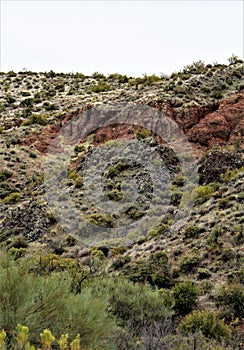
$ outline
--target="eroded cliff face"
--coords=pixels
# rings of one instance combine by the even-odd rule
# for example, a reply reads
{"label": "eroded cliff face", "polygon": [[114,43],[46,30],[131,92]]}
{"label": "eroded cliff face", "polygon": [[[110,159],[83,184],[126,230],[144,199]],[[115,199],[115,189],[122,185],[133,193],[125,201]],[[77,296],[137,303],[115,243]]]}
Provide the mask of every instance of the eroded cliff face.
{"label": "eroded cliff face", "polygon": [[[238,93],[234,93],[230,96],[208,106],[196,106],[175,108],[171,106],[169,102],[163,103],[148,102],[148,105],[159,110],[168,117],[175,121],[184,132],[194,151],[197,157],[202,156],[205,152],[218,145],[223,146],[232,145],[238,140],[243,140],[244,136],[244,91]],[[96,146],[110,140],[120,140],[134,138],[137,132],[141,130],[141,127],[128,124],[111,124],[93,131],[94,136],[92,145]],[[68,115],[63,121],[44,127],[41,133],[30,137],[26,137],[23,141],[23,145],[28,145],[42,153],[47,153],[49,145],[58,133],[63,125],[83,112],[79,110],[75,113]],[[154,135],[157,140],[163,142],[158,135]],[[96,124],[99,125],[99,119]]]}

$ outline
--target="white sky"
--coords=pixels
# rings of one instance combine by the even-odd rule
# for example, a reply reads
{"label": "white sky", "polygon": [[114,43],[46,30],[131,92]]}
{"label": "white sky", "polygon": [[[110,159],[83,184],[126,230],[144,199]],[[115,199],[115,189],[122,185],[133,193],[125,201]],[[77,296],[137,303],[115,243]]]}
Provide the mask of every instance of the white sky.
{"label": "white sky", "polygon": [[19,71],[24,68],[35,71],[78,72],[89,74],[98,71],[107,74],[116,72],[134,76],[139,76],[144,73],[151,74],[170,73],[181,69],[187,64],[199,59],[209,63],[216,61],[227,64],[227,60],[233,53],[243,58],[243,0],[213,1],[209,0],[151,1],[47,1],[21,1],[1,0],[1,71]]}

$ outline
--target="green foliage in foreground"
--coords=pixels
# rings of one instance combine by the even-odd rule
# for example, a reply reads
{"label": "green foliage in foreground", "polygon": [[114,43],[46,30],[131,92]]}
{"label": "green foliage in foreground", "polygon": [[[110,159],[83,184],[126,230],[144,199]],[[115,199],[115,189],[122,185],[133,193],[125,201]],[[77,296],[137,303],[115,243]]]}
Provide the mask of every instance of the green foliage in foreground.
{"label": "green foliage in foreground", "polygon": [[116,280],[108,279],[94,281],[91,285],[96,297],[104,295],[109,295],[109,303],[111,312],[117,318],[119,326],[125,326],[129,324],[130,328],[135,334],[139,334],[144,324],[154,324],[155,321],[160,321],[171,318],[173,311],[167,308],[163,299],[158,291],[153,291],[152,289],[145,285],[134,284],[133,282],[121,278]]}
{"label": "green foliage in foreground", "polygon": [[[110,278],[105,272],[100,274],[87,271],[84,275],[85,266],[71,259],[62,259],[53,255],[52,268],[48,267],[51,261],[50,256],[46,259],[42,257],[29,259],[23,258],[14,261],[2,254],[0,258],[0,349],[45,350],[53,349],[68,350],[148,350],[175,350],[193,348],[194,344],[198,344],[195,349],[217,350],[228,349],[228,343],[232,340],[233,350],[238,342],[231,339],[233,328],[220,319],[219,313],[196,311],[187,315],[193,307],[197,307],[196,300],[199,292],[194,282],[188,281],[177,284],[170,290],[153,288],[149,284],[135,283],[123,277]],[[155,264],[167,264],[167,256],[160,251],[151,256],[149,260]],[[225,305],[230,305],[229,296],[225,301]],[[79,288],[74,288],[74,282],[79,282]],[[231,295],[236,295],[236,289],[231,290]],[[94,254],[100,252],[94,249]],[[237,301],[240,301],[238,293]]]}
{"label": "green foliage in foreground", "polygon": [[[42,350],[47,350],[52,349],[52,346],[55,342],[58,343],[60,350],[81,350],[80,337],[79,333],[73,340],[69,342],[69,334],[62,334],[59,339],[55,339],[55,337],[49,329],[45,329],[40,335],[40,345]],[[18,324],[16,328],[16,334],[14,338],[14,349],[31,350],[35,350],[35,346],[30,344],[29,339],[29,327]],[[7,349],[8,346],[7,341],[7,335],[4,329],[0,333],[0,349],[3,350]]]}
{"label": "green foliage in foreground", "polygon": [[85,346],[89,346],[93,343],[99,344],[102,340],[114,326],[113,318],[107,314],[108,300],[105,294],[102,298],[98,298],[93,295],[91,287],[84,287],[79,295],[70,292],[71,278],[67,273],[55,273],[45,277],[32,274],[27,264],[22,262],[16,263],[4,260],[2,260],[0,270],[0,329],[4,329],[11,344],[14,338],[14,331],[18,324],[22,324],[28,327],[30,331],[30,341],[35,342],[44,328],[51,329],[56,338],[63,333],[68,333],[73,338],[80,333],[81,344]]}

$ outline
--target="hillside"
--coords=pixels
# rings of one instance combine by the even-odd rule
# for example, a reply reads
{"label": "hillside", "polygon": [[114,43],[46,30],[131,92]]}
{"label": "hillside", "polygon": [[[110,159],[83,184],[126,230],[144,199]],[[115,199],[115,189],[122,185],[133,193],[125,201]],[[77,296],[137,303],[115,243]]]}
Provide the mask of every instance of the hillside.
{"label": "hillside", "polygon": [[[53,72],[37,73],[29,71],[0,73],[0,238],[1,250],[18,262],[27,259],[40,259],[35,268],[48,273],[75,270],[77,287],[81,292],[83,284],[125,278],[137,288],[137,283],[159,293],[167,306],[175,315],[170,331],[159,329],[156,335],[152,332],[152,320],[137,331],[138,320],[113,313],[124,321],[119,324],[127,336],[119,332],[113,346],[98,345],[97,349],[178,349],[182,340],[184,349],[190,349],[196,338],[196,349],[242,349],[243,310],[244,194],[244,100],[244,62],[235,58],[229,65],[196,62],[169,76],[145,76],[141,78],[128,77],[117,73],[106,76],[97,72],[90,77],[79,73],[66,74]],[[215,313],[218,319],[225,318],[227,336],[214,336],[210,333],[199,334],[201,327],[194,329],[181,326],[184,335],[179,335],[178,326],[193,309]],[[187,310],[182,300],[177,310],[177,287],[191,282],[198,290],[196,299]],[[67,135],[67,129],[83,123],[85,118],[86,122],[80,133]],[[146,122],[141,119],[141,111],[148,113]],[[62,142],[56,140],[59,134],[63,137]],[[177,338],[166,338],[173,333]],[[174,129],[166,130],[166,124]],[[95,289],[99,295],[99,288],[96,284]],[[191,295],[194,288],[189,286]]]}

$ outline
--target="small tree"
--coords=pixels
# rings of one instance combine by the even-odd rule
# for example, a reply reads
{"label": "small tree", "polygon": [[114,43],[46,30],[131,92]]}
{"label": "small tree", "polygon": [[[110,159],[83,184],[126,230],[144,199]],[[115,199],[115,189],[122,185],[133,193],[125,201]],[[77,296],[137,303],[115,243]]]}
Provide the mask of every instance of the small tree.
{"label": "small tree", "polygon": [[230,336],[231,329],[225,324],[223,320],[219,320],[215,312],[213,312],[194,310],[191,314],[187,315],[180,323],[179,328],[183,333],[188,334],[199,332],[199,331],[207,338],[221,339],[222,337],[227,338]]}
{"label": "small tree", "polygon": [[199,294],[199,290],[193,281],[185,281],[175,286],[172,292],[172,295],[174,299],[174,309],[178,315],[185,315],[193,310],[194,306],[195,308],[197,298]]}

